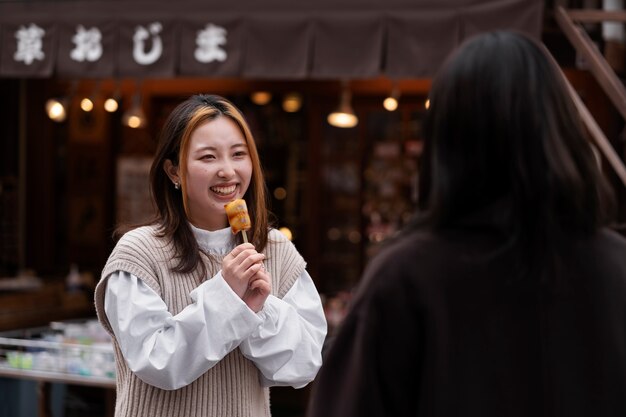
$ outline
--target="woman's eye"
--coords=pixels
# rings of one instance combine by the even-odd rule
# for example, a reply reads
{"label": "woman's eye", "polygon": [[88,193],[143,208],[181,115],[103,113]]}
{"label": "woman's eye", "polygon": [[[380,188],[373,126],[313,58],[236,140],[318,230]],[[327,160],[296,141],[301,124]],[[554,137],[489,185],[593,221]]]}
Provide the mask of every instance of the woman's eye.
{"label": "woman's eye", "polygon": [[215,159],[215,156],[213,155],[204,155],[200,158],[203,160],[210,160]]}
{"label": "woman's eye", "polygon": [[235,152],[234,155],[236,157],[245,157],[247,155],[245,151],[237,151],[239,152]]}

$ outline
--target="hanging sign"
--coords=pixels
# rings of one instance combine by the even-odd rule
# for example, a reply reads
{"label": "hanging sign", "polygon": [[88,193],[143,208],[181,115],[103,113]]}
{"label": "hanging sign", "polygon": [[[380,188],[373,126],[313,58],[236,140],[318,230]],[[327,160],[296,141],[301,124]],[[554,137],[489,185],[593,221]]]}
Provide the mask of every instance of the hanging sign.
{"label": "hanging sign", "polygon": [[52,75],[56,56],[56,33],[57,29],[54,24],[30,21],[21,23],[3,25],[1,29],[3,42],[0,57],[0,75],[14,77],[47,77]]}

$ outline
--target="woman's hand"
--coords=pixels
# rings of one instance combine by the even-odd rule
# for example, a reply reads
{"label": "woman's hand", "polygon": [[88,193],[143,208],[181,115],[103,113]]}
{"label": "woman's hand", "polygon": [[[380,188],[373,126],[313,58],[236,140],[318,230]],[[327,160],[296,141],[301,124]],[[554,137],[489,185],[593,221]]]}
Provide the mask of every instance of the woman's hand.
{"label": "woman's hand", "polygon": [[271,278],[268,272],[262,267],[251,279],[247,290],[242,298],[245,303],[247,304],[250,309],[257,313],[262,309],[267,298],[270,295],[272,287],[271,282]]}
{"label": "woman's hand", "polygon": [[262,262],[265,257],[265,255],[256,251],[253,245],[249,243],[245,243],[235,247],[229,254],[225,256],[222,262],[222,275],[224,279],[236,294],[243,299],[252,282],[258,280],[256,277],[257,273],[262,270],[263,266]]}

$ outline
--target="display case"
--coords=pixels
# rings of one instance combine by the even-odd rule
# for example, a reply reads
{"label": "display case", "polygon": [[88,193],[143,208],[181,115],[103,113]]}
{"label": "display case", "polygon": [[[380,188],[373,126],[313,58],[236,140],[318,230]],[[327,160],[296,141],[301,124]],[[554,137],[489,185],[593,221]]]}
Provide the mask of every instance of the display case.
{"label": "display case", "polygon": [[115,367],[113,347],[109,336],[95,319],[52,322],[49,326],[10,331],[0,333],[0,376],[72,384],[96,386],[111,388],[115,387]]}

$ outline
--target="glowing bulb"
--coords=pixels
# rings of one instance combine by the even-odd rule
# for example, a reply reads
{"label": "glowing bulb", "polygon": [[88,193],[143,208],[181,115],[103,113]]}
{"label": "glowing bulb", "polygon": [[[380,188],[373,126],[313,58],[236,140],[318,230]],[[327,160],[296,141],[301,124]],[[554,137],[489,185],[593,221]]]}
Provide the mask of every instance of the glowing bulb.
{"label": "glowing bulb", "polygon": [[94,106],[93,101],[88,98],[83,98],[81,101],[80,106],[83,111],[88,112],[92,111]]}
{"label": "glowing bulb", "polygon": [[142,108],[141,103],[140,96],[136,95],[133,100],[134,103],[132,107],[125,111],[122,117],[122,123],[127,126],[134,129],[138,128],[142,128],[146,126],[147,120]]}
{"label": "glowing bulb", "polygon": [[65,107],[62,102],[56,99],[49,99],[45,104],[47,114],[50,119],[56,122],[62,122],[66,119],[67,115]]}
{"label": "glowing bulb", "polygon": [[296,93],[290,93],[285,96],[282,105],[284,111],[291,113],[299,111],[301,107],[302,103],[302,98],[300,94]]}
{"label": "glowing bulb", "polygon": [[274,191],[274,197],[278,200],[282,200],[286,198],[287,194],[287,192],[285,188],[281,187],[277,187]]}
{"label": "glowing bulb", "polygon": [[117,110],[119,106],[118,102],[113,98],[108,98],[104,103],[104,109],[108,112],[112,113],[116,111],[118,111]]}
{"label": "glowing bulb", "polygon": [[425,102],[425,108],[428,109],[429,109],[430,105],[430,101],[428,98]]}
{"label": "glowing bulb", "polygon": [[328,123],[335,127],[348,128],[355,127],[358,123],[358,118],[353,114],[342,112],[334,112],[329,114],[327,118]]}
{"label": "glowing bulb", "polygon": [[350,231],[348,235],[348,240],[352,243],[356,244],[360,242],[361,240],[361,235],[358,231],[354,230],[352,231]]}
{"label": "glowing bulb", "polygon": [[265,105],[269,103],[272,98],[272,94],[266,91],[259,91],[251,94],[251,99],[255,104],[260,105]]}
{"label": "glowing bulb", "polygon": [[358,123],[358,119],[351,106],[351,93],[344,81],[343,85],[338,109],[327,116],[327,120],[330,125],[341,128],[350,128],[356,126]]}
{"label": "glowing bulb", "polygon": [[53,104],[50,108],[49,113],[50,118],[56,120],[60,118],[65,114],[65,110],[62,104],[58,102]]}
{"label": "glowing bulb", "polygon": [[141,119],[139,116],[133,115],[128,118],[128,122],[127,123],[130,128],[139,128],[141,125]]}
{"label": "glowing bulb", "polygon": [[384,108],[389,111],[394,111],[396,110],[398,106],[398,102],[396,98],[392,97],[388,97],[384,100],[383,104]]}
{"label": "glowing bulb", "polygon": [[292,233],[290,229],[286,227],[281,227],[280,229],[279,227],[279,231],[284,234],[287,238],[287,239],[291,241],[293,236],[292,237]]}

